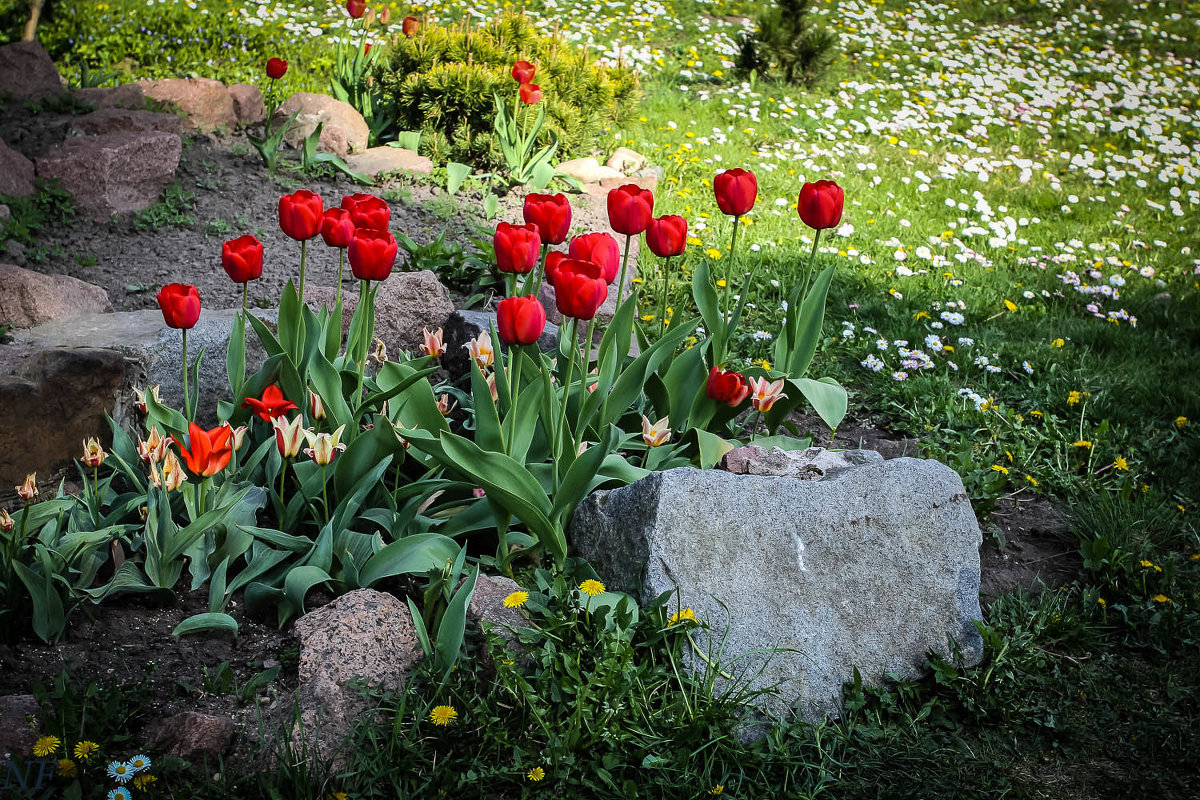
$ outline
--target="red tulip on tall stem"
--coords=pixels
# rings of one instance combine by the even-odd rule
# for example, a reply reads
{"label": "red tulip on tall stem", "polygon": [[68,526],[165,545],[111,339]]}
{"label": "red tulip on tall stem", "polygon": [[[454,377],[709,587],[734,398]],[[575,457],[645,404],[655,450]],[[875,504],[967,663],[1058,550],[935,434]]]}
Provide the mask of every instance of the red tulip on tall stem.
{"label": "red tulip on tall stem", "polygon": [[156,296],[167,325],[172,328],[180,329],[182,333],[182,372],[184,403],[184,416],[191,421],[189,385],[188,387],[189,368],[187,353],[187,331],[195,325],[201,312],[201,300],[196,286],[173,283],[164,286]]}
{"label": "red tulip on tall stem", "polygon": [[621,304],[632,237],[639,235],[646,230],[652,218],[654,200],[653,193],[635,184],[627,184],[609,191],[607,198],[607,208],[611,227],[615,232],[626,235],[626,240],[617,287],[617,306]]}
{"label": "red tulip on tall stem", "polygon": [[741,217],[749,212],[755,204],[757,193],[757,178],[752,172],[739,168],[734,168],[718,174],[713,178],[713,188],[718,206],[723,213],[734,218],[728,266],[725,271],[724,311],[726,315],[732,313],[729,306],[735,253]]}
{"label": "red tulip on tall stem", "polygon": [[365,372],[367,352],[373,328],[374,301],[370,281],[382,281],[390,275],[397,255],[398,246],[394,237],[390,232],[365,229],[357,229],[349,245],[348,256],[353,275],[361,281],[360,308],[365,315],[363,319],[368,326],[367,333],[361,337],[361,352],[358,359],[359,367],[356,402],[360,401]]}

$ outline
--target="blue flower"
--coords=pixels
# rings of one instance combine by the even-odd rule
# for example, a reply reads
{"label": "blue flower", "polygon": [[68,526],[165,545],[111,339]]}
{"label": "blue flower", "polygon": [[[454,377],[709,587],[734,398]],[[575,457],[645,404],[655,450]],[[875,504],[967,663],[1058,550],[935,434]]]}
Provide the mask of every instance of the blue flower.
{"label": "blue flower", "polygon": [[124,784],[134,776],[135,771],[129,762],[112,761],[108,766],[107,771],[108,776],[120,784]]}
{"label": "blue flower", "polygon": [[136,774],[151,769],[151,761],[149,757],[143,754],[137,754],[130,759],[128,763]]}
{"label": "blue flower", "polygon": [[132,795],[129,789],[123,786],[121,786],[110,791],[107,796],[107,800],[132,800]]}

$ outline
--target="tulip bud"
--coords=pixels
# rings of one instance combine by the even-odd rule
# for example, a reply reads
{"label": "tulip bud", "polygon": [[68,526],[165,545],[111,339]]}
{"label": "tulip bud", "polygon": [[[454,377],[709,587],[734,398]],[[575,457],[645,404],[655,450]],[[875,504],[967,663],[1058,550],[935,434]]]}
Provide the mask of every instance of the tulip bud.
{"label": "tulip bud", "polygon": [[160,434],[156,426],[152,427],[146,440],[138,439],[137,451],[141,459],[146,462],[153,463],[161,462],[166,456],[168,445],[168,440]]}
{"label": "tulip bud", "polygon": [[247,426],[240,426],[234,429],[228,422],[224,422],[224,426],[230,429],[232,446],[234,451],[239,451],[243,444],[248,430]]}
{"label": "tulip bud", "polygon": [[326,411],[321,397],[310,388],[308,391],[309,397],[309,415],[312,420],[320,420],[326,418]]}
{"label": "tulip bud", "polygon": [[456,401],[452,401],[448,394],[441,394],[437,400],[436,405],[438,410],[443,416],[447,416],[454,410],[457,405]]}
{"label": "tulip bud", "polygon": [[301,447],[305,440],[302,416],[297,415],[293,420],[289,421],[282,417],[272,419],[272,423],[275,433],[277,447],[281,455],[285,458],[294,458],[300,453]]}
{"label": "tulip bud", "polygon": [[671,436],[671,432],[669,422],[669,418],[663,418],[652,424],[647,416],[642,415],[642,434],[644,443],[649,447],[656,447],[668,441]]}
{"label": "tulip bud", "polygon": [[498,402],[498,391],[494,372],[488,374],[486,381],[491,399],[493,403]]}
{"label": "tulip bud", "polygon": [[799,195],[797,206],[798,214],[806,225],[817,230],[833,228],[838,225],[842,217],[844,201],[844,191],[835,181],[821,180],[814,183],[805,183]]}
{"label": "tulip bud", "polygon": [[419,21],[416,17],[408,16],[402,22],[402,32],[405,37],[410,37],[416,33],[419,27]]}
{"label": "tulip bud", "polygon": [[713,189],[718,206],[724,214],[737,217],[748,213],[753,207],[756,201],[758,188],[756,176],[752,172],[739,168],[734,168],[718,174],[713,178]]}
{"label": "tulip bud", "polygon": [[84,441],[83,446],[83,455],[81,460],[85,465],[94,469],[102,465],[108,456],[107,452],[102,447],[98,439],[93,437]]}
{"label": "tulip bud", "polygon": [[[155,482],[156,487],[163,488],[168,492],[178,490],[187,480],[182,464],[173,451],[168,450],[167,454],[162,463],[161,474],[161,482]],[[152,464],[152,477],[156,469]]]}
{"label": "tulip bud", "polygon": [[376,12],[373,8],[367,10],[365,14],[364,20],[364,24],[368,27],[374,23],[376,19]]}
{"label": "tulip bud", "polygon": [[782,391],[784,383],[783,379],[772,382],[764,378],[750,378],[749,383],[750,395],[754,409],[760,412],[765,413],[770,410],[777,401],[788,396]]}
{"label": "tulip bud", "polygon": [[432,358],[438,358],[446,352],[446,350],[443,340],[443,329],[438,327],[437,331],[431,333],[428,329],[423,329],[423,337],[424,341],[420,348],[421,352]]}
{"label": "tulip bud", "polygon": [[[142,414],[147,414],[148,410],[146,399],[147,392],[135,387],[133,391],[135,395],[135,405]],[[149,394],[156,402],[161,403],[159,392],[160,392],[160,385],[156,385],[148,390]]]}
{"label": "tulip bud", "polygon": [[481,371],[486,369],[494,363],[494,350],[489,331],[484,331],[462,347],[468,349],[470,357],[477,364]]}
{"label": "tulip bud", "polygon": [[376,338],[374,341],[374,349],[370,355],[369,360],[381,365],[388,362],[387,350],[386,346],[382,339]]}
{"label": "tulip bud", "polygon": [[20,485],[16,486],[16,492],[21,499],[27,504],[33,502],[39,494],[39,491],[36,484],[36,472],[27,475],[25,481]]}
{"label": "tulip bud", "polygon": [[392,12],[390,7],[381,6],[378,13],[378,18],[381,25],[386,26],[390,23]]}
{"label": "tulip bud", "polygon": [[6,510],[0,508],[0,532],[9,533],[15,528],[15,521]]}
{"label": "tulip bud", "polygon": [[318,465],[325,466],[332,462],[338,453],[346,450],[346,445],[340,443],[340,437],[346,427],[343,423],[332,434],[326,433],[316,433],[311,430],[302,431],[311,446],[303,451]]}
{"label": "tulip bud", "polygon": [[635,184],[627,184],[610,190],[607,197],[607,207],[610,225],[615,232],[629,236],[639,235],[648,227],[653,214],[654,197],[652,192]]}

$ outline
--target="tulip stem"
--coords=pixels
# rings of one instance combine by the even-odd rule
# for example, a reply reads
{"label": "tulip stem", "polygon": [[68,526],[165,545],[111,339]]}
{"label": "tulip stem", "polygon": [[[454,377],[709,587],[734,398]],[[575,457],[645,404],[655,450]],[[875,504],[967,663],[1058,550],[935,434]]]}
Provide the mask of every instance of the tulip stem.
{"label": "tulip stem", "polygon": [[321,465],[322,483],[322,496],[325,514],[325,521],[327,525],[330,521],[330,514],[327,487],[327,482],[326,477],[327,467],[326,463]]}
{"label": "tulip stem", "polygon": [[549,250],[549,244],[543,244],[542,247],[539,262],[535,267],[526,283],[526,289],[531,282],[533,285],[532,293],[527,291],[523,293],[537,298],[543,280],[545,272],[545,265]]}
{"label": "tulip stem", "polygon": [[574,449],[576,453],[583,438],[584,424],[584,402],[588,394],[587,387],[590,368],[590,358],[595,326],[595,315],[589,321],[586,338],[583,345],[582,356],[583,361],[579,409],[574,441]]}
{"label": "tulip stem", "polygon": [[[736,244],[740,227],[740,216],[735,216],[734,218],[729,260],[725,273],[724,302],[726,318],[726,324],[732,321],[732,309],[730,303],[730,297]],[[727,331],[726,340],[727,342],[733,331]]]}
{"label": "tulip stem", "polygon": [[811,285],[812,279],[815,272],[815,264],[818,254],[818,247],[821,236],[821,229],[815,229],[814,240],[807,266],[805,281],[805,287],[803,295],[798,299],[802,302],[806,298]]}
{"label": "tulip stem", "polygon": [[281,505],[283,505],[283,498],[285,483],[286,468],[288,463],[286,456],[282,460],[282,464],[280,473],[279,490],[278,492]]}
{"label": "tulip stem", "polygon": [[338,279],[336,301],[336,306],[340,309],[342,301],[342,294],[343,272],[345,260],[345,249],[339,247],[339,260]]}
{"label": "tulip stem", "polygon": [[623,298],[623,291],[625,284],[625,277],[631,244],[632,236],[626,233],[626,240],[620,273],[618,280],[617,308],[619,309]]}
{"label": "tulip stem", "polygon": [[569,396],[575,358],[578,347],[578,326],[579,320],[575,318],[570,318],[571,330],[571,348],[565,374],[565,379],[563,385],[563,397],[558,424],[555,434],[555,463],[558,464],[558,451],[562,444],[566,423]]}
{"label": "tulip stem", "polygon": [[362,278],[360,285],[360,298],[359,302],[360,310],[364,311],[364,315],[359,318],[363,321],[363,326],[360,332],[362,341],[360,345],[361,355],[356,359],[359,363],[359,369],[357,386],[354,403],[356,407],[361,403],[367,354],[369,347],[368,337],[366,329],[366,314],[373,313],[373,309],[363,305],[370,302],[369,289],[369,281]]}
{"label": "tulip stem", "polygon": [[521,345],[515,344],[509,348],[509,410],[505,421],[510,423],[508,435],[504,437],[504,431],[502,426],[502,444],[506,442],[511,443],[515,426],[520,387],[521,363]]}
{"label": "tulip stem", "polygon": [[248,308],[248,285],[249,281],[245,281],[243,284],[243,324]]}
{"label": "tulip stem", "polygon": [[182,331],[182,350],[183,372],[182,376],[183,386],[183,396],[184,416],[190,422],[192,418],[190,411],[190,400],[188,374],[189,373],[188,362],[187,337],[187,330],[185,327]]}
{"label": "tulip stem", "polygon": [[666,256],[662,268],[663,272],[662,291],[660,297],[660,305],[659,316],[661,335],[665,335],[667,326],[666,314],[667,304],[667,296],[669,289],[669,272],[670,256]]}
{"label": "tulip stem", "polygon": [[300,281],[299,286],[299,297],[302,306],[304,302],[305,290],[306,264],[306,258],[307,240],[302,240],[301,243]]}

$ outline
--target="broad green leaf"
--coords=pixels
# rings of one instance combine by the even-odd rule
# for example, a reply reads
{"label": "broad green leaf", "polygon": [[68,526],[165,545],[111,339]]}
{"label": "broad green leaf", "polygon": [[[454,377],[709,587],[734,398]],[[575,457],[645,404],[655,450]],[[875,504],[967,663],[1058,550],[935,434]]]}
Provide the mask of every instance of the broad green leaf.
{"label": "broad green leaf", "polygon": [[454,196],[457,192],[466,178],[470,176],[473,168],[471,166],[455,162],[448,162],[446,166],[447,172],[447,191],[450,196]]}
{"label": "broad green leaf", "polygon": [[447,607],[438,626],[436,638],[436,648],[439,664],[444,670],[444,680],[457,661],[460,653],[465,632],[467,608],[479,575],[478,564],[454,595]]}
{"label": "broad green leaf", "polygon": [[713,343],[714,362],[718,364],[724,359],[724,338],[725,323],[719,309],[719,303],[716,291],[711,280],[708,261],[702,259],[697,264],[693,274],[693,297],[701,314],[707,335]]}
{"label": "broad green leaf", "polygon": [[53,582],[53,568],[49,566],[49,557],[41,560],[41,571],[35,571],[20,561],[15,559],[10,565],[25,586],[32,600],[33,610],[32,626],[36,635],[48,644],[56,642],[65,630],[66,618],[62,599]]}
{"label": "broad green leaf", "polygon": [[[788,354],[788,363],[776,363],[778,369],[785,369],[793,379],[801,378],[807,370],[814,356],[819,341],[823,323],[827,295],[835,271],[832,265],[822,271],[817,277],[799,309],[799,315],[793,324],[794,340],[790,341],[791,350]],[[789,307],[789,317],[795,312]]]}
{"label": "broad green leaf", "polygon": [[369,587],[381,580],[403,574],[420,574],[443,567],[447,562],[456,558],[461,548],[457,542],[442,534],[426,533],[412,535],[388,544],[368,559],[359,572],[359,584],[364,587]]}
{"label": "broad green leaf", "polygon": [[212,631],[227,632],[236,635],[239,627],[237,621],[228,614],[208,612],[195,614],[182,621],[171,632],[171,636],[181,636],[203,632]]}
{"label": "broad green leaf", "polygon": [[848,399],[845,389],[832,378],[827,377],[817,380],[802,378],[788,380],[788,384],[801,392],[824,422],[832,429],[836,429],[847,413]]}
{"label": "broad green leaf", "polygon": [[[305,599],[308,592],[317,585],[333,580],[325,571],[316,566],[306,565],[294,568],[289,571],[284,581],[283,597],[286,603],[296,614],[305,614]],[[280,612],[281,618],[285,621],[291,615],[286,615],[285,609],[281,607]]]}
{"label": "broad green leaf", "polygon": [[734,449],[734,445],[726,440],[701,428],[694,428],[697,438],[700,456],[700,468],[705,469],[710,469],[718,463],[724,454]]}

